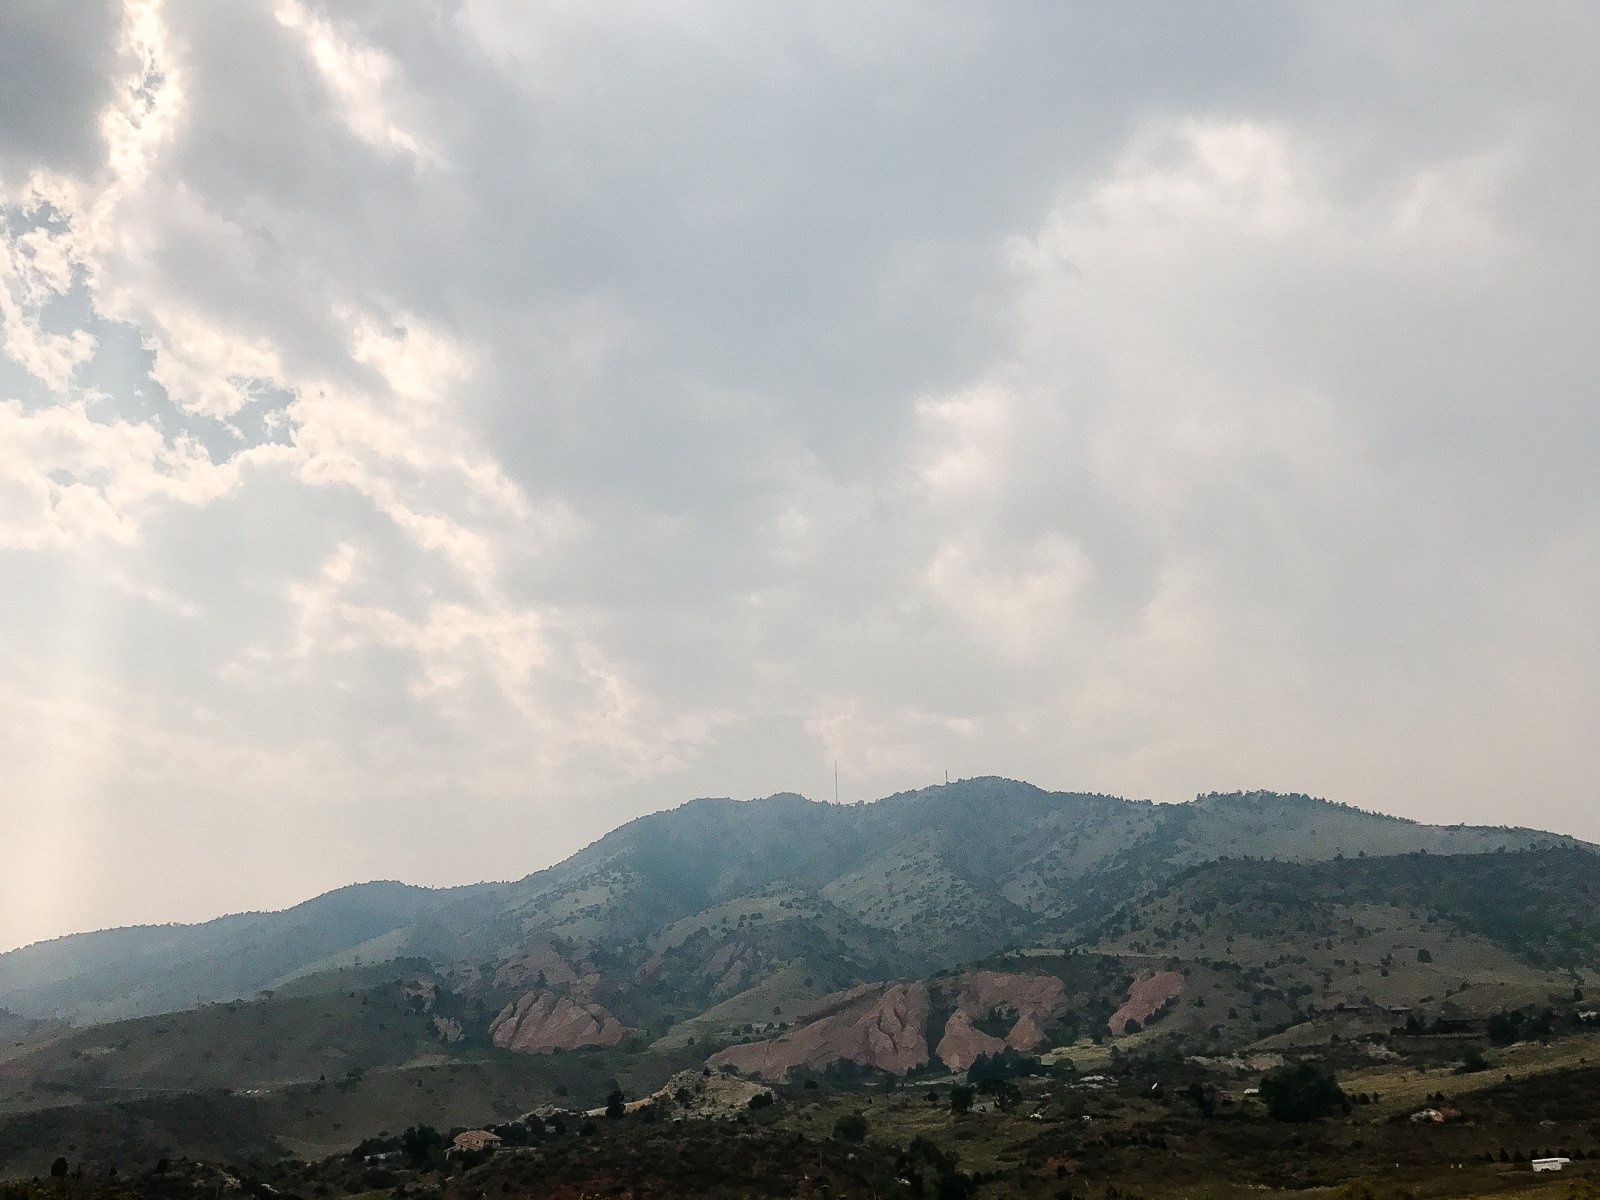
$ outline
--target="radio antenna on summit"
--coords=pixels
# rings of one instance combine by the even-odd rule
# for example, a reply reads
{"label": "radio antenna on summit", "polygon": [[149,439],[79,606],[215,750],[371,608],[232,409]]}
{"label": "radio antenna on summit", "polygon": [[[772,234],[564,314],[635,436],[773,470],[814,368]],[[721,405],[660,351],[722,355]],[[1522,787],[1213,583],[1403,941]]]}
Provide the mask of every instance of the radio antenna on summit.
{"label": "radio antenna on summit", "polygon": [[838,764],[836,759],[834,766],[835,804],[839,803],[839,787]]}

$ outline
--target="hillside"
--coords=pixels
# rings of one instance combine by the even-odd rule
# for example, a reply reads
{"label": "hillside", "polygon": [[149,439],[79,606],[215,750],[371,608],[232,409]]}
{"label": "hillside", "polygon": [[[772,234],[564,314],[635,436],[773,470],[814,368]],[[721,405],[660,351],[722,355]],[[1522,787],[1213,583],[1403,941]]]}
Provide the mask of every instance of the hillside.
{"label": "hillside", "polygon": [[417,925],[436,909],[460,904],[493,890],[487,885],[438,891],[386,881],[345,887],[280,912],[235,914],[202,924],[131,927],[62,937],[0,954],[0,1005],[28,1018],[63,1016],[79,1022],[103,1021],[176,1010],[202,1003],[247,997],[300,975],[351,963],[402,957]]}
{"label": "hillside", "polygon": [[26,1017],[100,1021],[246,997],[301,975],[355,963],[419,957],[439,963],[480,962],[512,955],[534,934],[602,948],[614,967],[655,962],[663,996],[651,1021],[681,1021],[733,994],[690,979],[724,954],[745,963],[745,987],[785,973],[814,984],[783,988],[790,1001],[830,991],[822,973],[859,979],[932,973],[1015,945],[1080,936],[1140,890],[1194,864],[1239,853],[1295,861],[1571,846],[1574,839],[1530,830],[1426,826],[1305,797],[1256,793],[1204,797],[1185,805],[1158,805],[1093,794],[1054,793],[1002,778],[982,778],[901,794],[870,804],[839,806],[786,794],[759,801],[699,800],[630,822],[558,865],[511,883],[434,891],[385,882],[345,888],[280,913],[238,915],[197,926],[167,926],[75,935],[0,955],[0,1004]]}
{"label": "hillside", "polygon": [[1413,942],[1395,942],[1393,949],[1434,955],[1433,942],[1464,941],[1492,947],[1531,968],[1588,972],[1600,967],[1600,852],[1574,847],[1480,854],[1411,854],[1299,864],[1251,859],[1218,860],[1191,868],[1133,898],[1099,926],[1100,943],[1116,942],[1140,953],[1176,952],[1238,959],[1245,945],[1285,948],[1334,938],[1347,945],[1373,938],[1382,931],[1359,917],[1385,911],[1393,924],[1416,932]]}

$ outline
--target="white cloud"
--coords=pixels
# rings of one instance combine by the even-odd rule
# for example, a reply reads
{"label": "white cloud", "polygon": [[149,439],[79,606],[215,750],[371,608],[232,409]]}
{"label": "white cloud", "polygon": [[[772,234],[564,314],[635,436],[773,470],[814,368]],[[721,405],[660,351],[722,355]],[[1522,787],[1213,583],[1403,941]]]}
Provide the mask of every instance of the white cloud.
{"label": "white cloud", "polygon": [[[446,880],[521,873],[639,811],[703,792],[829,791],[836,758],[851,797],[987,770],[1171,800],[1210,787],[1282,785],[1437,819],[1528,819],[1600,836],[1584,803],[1600,765],[1578,727],[1600,677],[1593,635],[1594,260],[1589,76],[1550,66],[1595,39],[1590,21],[1416,12],[1220,6],[1204,34],[1145,14],[1063,4],[1019,18],[940,5],[807,8],[466,4],[448,18],[410,0],[84,3],[65,37],[24,2],[0,18],[59,90],[29,84],[0,128],[0,649],[15,667],[0,703],[0,756],[21,764],[19,797],[56,815],[24,836],[73,839],[87,868],[43,902],[0,903],[0,943],[85,922],[212,914],[275,899],[368,874]],[[248,847],[248,863],[202,886],[140,897],[115,866],[185,826]],[[493,839],[439,834],[445,807],[466,807]],[[1550,797],[1547,811],[1510,811],[1529,788]]]}

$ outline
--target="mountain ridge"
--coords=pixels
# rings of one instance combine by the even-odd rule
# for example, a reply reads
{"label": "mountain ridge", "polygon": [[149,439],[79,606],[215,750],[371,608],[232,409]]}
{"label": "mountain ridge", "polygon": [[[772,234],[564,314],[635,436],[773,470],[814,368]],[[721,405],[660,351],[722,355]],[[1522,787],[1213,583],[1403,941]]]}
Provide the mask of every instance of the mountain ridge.
{"label": "mountain ridge", "polygon": [[951,966],[1030,939],[1070,937],[1088,930],[1141,888],[1188,866],[1250,849],[1260,857],[1299,861],[1426,851],[1459,853],[1508,847],[1585,845],[1571,836],[1515,827],[1433,826],[1294,793],[1208,793],[1178,805],[1094,793],[1056,792],[993,776],[903,791],[870,803],[836,804],[786,793],[751,801],[704,797],[626,822],[559,863],[511,881],[432,889],[386,880],[345,886],[278,912],[232,914],[194,925],[139,926],[63,936],[0,955],[0,1005],[25,1017],[91,1021],[150,1014],[212,1001],[241,999],[309,972],[389,959],[426,958],[442,963],[487,960],[510,953],[536,933],[643,955],[663,930],[722,904],[780,887],[794,890],[790,900],[859,946],[871,941],[864,969],[917,973]]}

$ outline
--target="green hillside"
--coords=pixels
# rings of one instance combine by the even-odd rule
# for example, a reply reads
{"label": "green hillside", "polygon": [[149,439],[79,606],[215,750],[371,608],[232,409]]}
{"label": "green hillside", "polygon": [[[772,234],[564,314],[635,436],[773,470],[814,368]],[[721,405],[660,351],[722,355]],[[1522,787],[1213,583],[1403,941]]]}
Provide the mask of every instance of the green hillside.
{"label": "green hillside", "polygon": [[375,952],[385,959],[403,955],[410,932],[432,911],[493,889],[484,886],[436,891],[387,881],[342,888],[281,912],[236,914],[202,924],[135,927],[61,937],[0,955],[0,1004],[29,1017],[63,1016],[80,1022],[102,1021],[182,1009],[200,1003],[249,997],[288,978],[359,956],[362,948],[401,930],[405,935]]}
{"label": "green hillside", "polygon": [[[1530,830],[1427,826],[1302,796],[1261,793],[1205,796],[1187,805],[1158,805],[1093,794],[1055,793],[1005,779],[981,778],[895,795],[874,803],[840,806],[783,794],[762,801],[699,800],[627,824],[560,864],[511,883],[435,891],[386,882],[352,886],[279,913],[237,915],[197,926],[148,927],[72,936],[0,955],[0,1004],[28,1018],[63,1017],[82,1023],[182,1009],[196,1004],[247,997],[303,976],[380,961],[421,958],[437,964],[480,963],[511,954],[536,933],[604,949],[613,964],[636,968],[663,950],[661,940],[685,922],[711,921],[714,941],[727,908],[786,892],[800,908],[765,905],[769,926],[787,914],[789,948],[763,947],[761,972],[773,974],[802,959],[842,962],[856,977],[930,973],[1013,946],[1080,936],[1134,895],[1190,866],[1227,855],[1305,861],[1467,853],[1574,845],[1574,839]],[[728,997],[681,988],[645,1026],[676,1020]]]}

